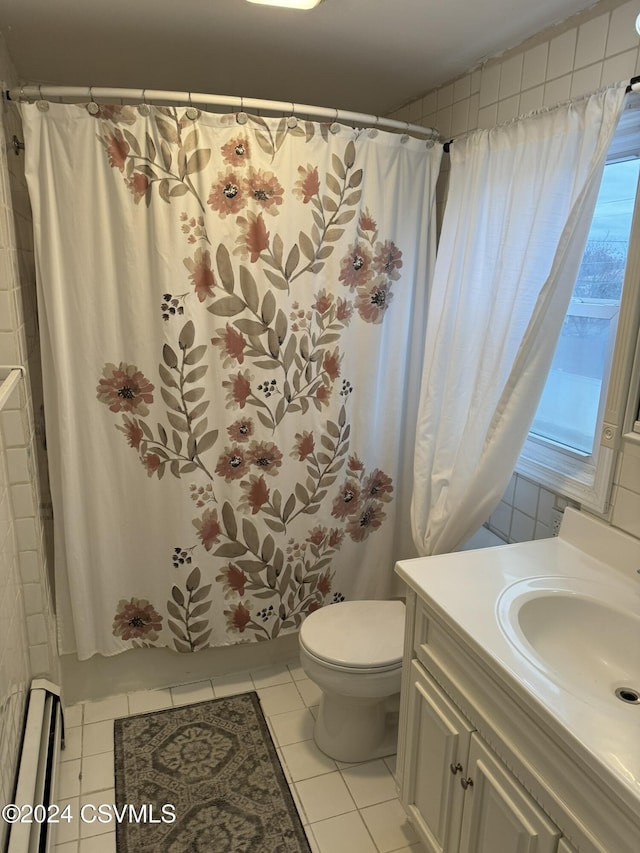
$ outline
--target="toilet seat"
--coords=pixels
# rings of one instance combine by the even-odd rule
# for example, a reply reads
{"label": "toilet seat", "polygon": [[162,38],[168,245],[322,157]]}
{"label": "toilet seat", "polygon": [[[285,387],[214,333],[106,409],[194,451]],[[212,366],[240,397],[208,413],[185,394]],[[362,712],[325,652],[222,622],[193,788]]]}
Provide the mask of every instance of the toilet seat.
{"label": "toilet seat", "polygon": [[299,638],[302,649],[320,664],[331,669],[354,673],[371,672],[383,672],[399,668],[402,663],[404,637],[405,607],[401,601],[375,601],[343,602],[325,607],[310,614],[301,626]]}

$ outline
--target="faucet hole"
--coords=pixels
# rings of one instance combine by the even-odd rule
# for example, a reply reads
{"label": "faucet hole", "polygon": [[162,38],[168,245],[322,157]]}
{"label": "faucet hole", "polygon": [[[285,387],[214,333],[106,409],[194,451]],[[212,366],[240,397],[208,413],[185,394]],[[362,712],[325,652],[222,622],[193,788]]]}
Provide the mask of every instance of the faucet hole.
{"label": "faucet hole", "polygon": [[634,689],[629,687],[620,687],[615,690],[615,695],[622,701],[631,704],[640,704],[640,693]]}

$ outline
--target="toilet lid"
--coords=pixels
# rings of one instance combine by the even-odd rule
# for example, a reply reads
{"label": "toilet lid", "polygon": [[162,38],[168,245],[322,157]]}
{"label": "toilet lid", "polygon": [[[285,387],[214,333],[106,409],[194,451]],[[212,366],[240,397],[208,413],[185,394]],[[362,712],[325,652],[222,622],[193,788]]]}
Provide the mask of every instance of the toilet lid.
{"label": "toilet lid", "polygon": [[405,607],[402,601],[373,601],[344,602],[324,607],[310,614],[303,623],[300,632],[300,644],[314,656],[329,663],[356,668],[386,667],[401,663],[403,654],[405,613]]}

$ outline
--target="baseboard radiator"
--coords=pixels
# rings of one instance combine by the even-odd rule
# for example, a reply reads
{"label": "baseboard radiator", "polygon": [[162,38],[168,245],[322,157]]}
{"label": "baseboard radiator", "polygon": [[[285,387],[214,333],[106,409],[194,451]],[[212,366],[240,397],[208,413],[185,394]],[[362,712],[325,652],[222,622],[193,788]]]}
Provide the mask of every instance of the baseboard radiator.
{"label": "baseboard radiator", "polygon": [[53,813],[52,807],[56,801],[56,790],[60,750],[63,743],[63,723],[59,687],[43,679],[37,679],[32,682],[29,694],[26,721],[20,758],[14,802],[19,812],[19,818],[10,825],[7,853],[48,853],[54,849],[56,824],[48,821]]}

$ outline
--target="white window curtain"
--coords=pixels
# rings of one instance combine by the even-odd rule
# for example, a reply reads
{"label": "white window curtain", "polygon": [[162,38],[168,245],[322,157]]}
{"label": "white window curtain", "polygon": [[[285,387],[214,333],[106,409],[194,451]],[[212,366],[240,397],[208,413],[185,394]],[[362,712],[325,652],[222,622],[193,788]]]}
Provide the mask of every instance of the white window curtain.
{"label": "white window curtain", "polygon": [[450,184],[437,258],[427,328],[422,387],[416,436],[412,528],[415,545],[422,556],[454,551],[490,516],[504,492],[531,424],[547,375],[583,253],[609,144],[624,104],[625,86],[620,84],[573,102],[492,129],[475,132],[452,143]]}

